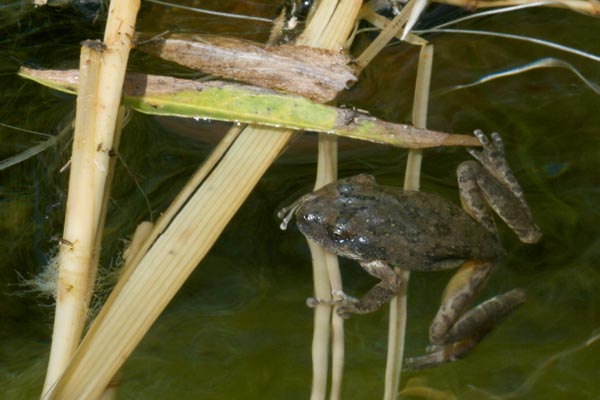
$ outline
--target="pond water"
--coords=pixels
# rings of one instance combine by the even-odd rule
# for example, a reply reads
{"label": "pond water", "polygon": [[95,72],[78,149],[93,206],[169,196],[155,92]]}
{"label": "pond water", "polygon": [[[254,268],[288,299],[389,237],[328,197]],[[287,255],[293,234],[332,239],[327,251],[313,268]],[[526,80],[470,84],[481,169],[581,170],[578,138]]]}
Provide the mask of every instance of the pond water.
{"label": "pond water", "polygon": [[[600,357],[600,342],[583,343],[600,328],[600,298],[599,241],[600,97],[567,69],[545,68],[448,93],[452,86],[472,82],[488,74],[546,57],[557,57],[569,62],[593,82],[600,83],[599,62],[525,42],[489,37],[445,33],[425,36],[436,46],[428,127],[458,133],[500,131],[505,141],[508,157],[545,237],[538,245],[522,245],[504,225],[499,225],[508,255],[480,297],[484,299],[518,286],[527,289],[528,301],[462,361],[425,371],[404,373],[401,387],[412,378],[425,379],[427,385],[465,399],[509,398],[530,399],[597,399],[600,395],[597,361]],[[272,166],[209,253],[124,366],[120,394],[124,399],[236,399],[306,399],[310,393],[312,314],[303,301],[312,294],[310,256],[304,238],[297,230],[279,231],[276,210],[313,186],[316,155],[309,145],[301,151],[293,147]],[[19,283],[38,274],[54,252],[61,232],[66,196],[67,174],[58,172],[68,159],[71,143],[65,139],[46,152],[0,173],[0,249],[0,391],[2,399],[31,399],[39,397],[49,350],[52,321],[52,301],[27,290]],[[138,222],[161,213],[213,146],[196,139],[201,133],[214,135],[223,131],[223,125],[133,115],[124,133],[103,248],[102,267],[108,271]],[[54,135],[74,108],[74,99],[20,79],[14,74],[22,63],[48,68],[69,68],[77,66],[80,40],[101,37],[103,22],[72,8],[29,9],[23,2],[8,2],[0,23],[3,34],[0,40],[0,123]],[[360,108],[391,122],[409,122],[418,49],[404,44],[386,47],[351,90],[341,95],[339,103]],[[508,32],[550,40],[600,55],[600,20],[565,10],[538,8],[461,23],[460,28]],[[387,311],[352,318],[346,322],[346,359],[343,399],[370,399],[382,396],[387,337]],[[160,32],[167,29],[232,35],[260,41],[268,37],[268,24],[196,14],[144,3],[139,17],[138,30]],[[406,354],[421,355],[427,343],[427,329],[451,272],[412,273],[408,296],[409,308]],[[356,143],[340,152],[340,177],[367,171],[384,184],[401,185],[407,151]],[[469,156],[463,149],[431,149],[424,152],[422,189],[459,201],[454,169]],[[205,1],[202,7],[271,18],[278,14],[276,1],[233,2]],[[0,127],[0,158],[5,159],[45,138]],[[131,57],[131,70],[190,77],[189,70],[134,52]],[[355,262],[342,261],[344,283],[349,294],[363,294],[374,282]],[[440,9],[440,15],[456,15],[449,9]]]}

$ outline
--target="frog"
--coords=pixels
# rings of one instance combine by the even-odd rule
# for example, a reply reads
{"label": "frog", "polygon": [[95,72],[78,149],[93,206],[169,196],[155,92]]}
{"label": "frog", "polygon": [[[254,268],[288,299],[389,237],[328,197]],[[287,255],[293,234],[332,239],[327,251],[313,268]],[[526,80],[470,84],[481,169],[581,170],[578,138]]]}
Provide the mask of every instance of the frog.
{"label": "frog", "polygon": [[521,242],[531,244],[539,242],[542,234],[525,199],[523,191],[506,160],[504,145],[500,135],[494,131],[489,137],[480,130],[475,130],[474,134],[482,148],[467,148],[468,153],[475,159],[462,162],[456,169],[461,206],[434,193],[406,190],[377,184],[373,175],[363,174],[337,180],[301,197],[277,214],[282,219],[281,228],[285,229],[294,216],[299,231],[308,239],[339,256],[357,261],[366,272],[380,281],[363,296],[358,299],[341,291],[332,293],[335,300],[308,298],[307,303],[313,307],[323,304],[336,306],[338,315],[346,318],[353,314],[367,314],[378,310],[398,294],[403,284],[395,267],[411,271],[435,271],[457,269],[445,288],[439,309],[432,321],[429,330],[430,345],[426,354],[405,360],[405,367],[412,369],[428,368],[463,358],[503,319],[524,303],[526,296],[524,289],[513,289],[468,309],[507,253],[501,243],[493,212],[517,235]]}

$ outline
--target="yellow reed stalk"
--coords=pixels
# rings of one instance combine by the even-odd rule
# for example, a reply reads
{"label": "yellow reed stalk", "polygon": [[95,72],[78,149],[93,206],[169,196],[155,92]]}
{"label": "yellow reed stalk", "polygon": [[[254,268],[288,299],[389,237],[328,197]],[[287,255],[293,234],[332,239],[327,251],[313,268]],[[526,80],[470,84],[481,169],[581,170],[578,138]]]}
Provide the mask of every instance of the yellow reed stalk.
{"label": "yellow reed stalk", "polygon": [[[116,293],[122,289],[123,285],[127,280],[149,248],[172,220],[193,192],[207,176],[229,148],[238,136],[242,129],[242,126],[234,126],[230,130],[213,150],[208,158],[175,198],[168,209],[163,213],[156,224],[147,221],[140,223],[136,229],[131,243],[124,253],[125,259],[125,264],[121,272],[121,276],[118,284],[112,291]],[[101,400],[108,400],[116,398],[117,394],[117,389],[120,383],[120,372],[117,371],[105,389],[101,396]],[[107,301],[102,311],[108,310],[106,305],[111,304]],[[102,313],[98,317],[99,320],[103,315]]]}
{"label": "yellow reed stalk", "polygon": [[[399,388],[404,352],[405,333],[407,318],[407,293],[410,274],[408,270],[396,268],[403,283],[400,292],[390,303],[390,313],[388,335],[388,353],[386,365],[384,400],[396,399]],[[426,125],[433,56],[433,45],[428,44],[422,46],[419,59],[412,116],[413,123],[418,127],[425,127]],[[404,190],[419,190],[420,172],[422,157],[422,150],[410,149],[408,155],[404,185]]]}
{"label": "yellow reed stalk", "polygon": [[[245,129],[203,184],[193,195],[128,276],[123,276],[79,347],[71,363],[51,393],[48,399],[96,399],[128,356],[198,263],[208,251],[264,172],[285,146],[291,135],[291,131],[282,132],[278,129],[249,127]],[[348,34],[350,29],[339,29],[339,42],[326,44],[325,48],[336,48]],[[350,16],[349,27],[354,23],[354,16]]]}
{"label": "yellow reed stalk", "polygon": [[[95,235],[95,241],[92,262],[88,276],[88,295],[86,301],[88,305],[91,301],[99,263],[101,243],[105,224],[110,196],[110,190],[114,176],[117,157],[111,156],[108,165],[108,170],[104,187],[102,202],[100,209],[100,214]],[[122,130],[127,121],[127,111],[125,107],[120,106],[118,111],[113,144],[112,149],[113,155],[117,152],[119,147]]]}
{"label": "yellow reed stalk", "polygon": [[[330,400],[338,399],[340,394],[344,359],[344,341],[343,320],[327,303],[315,306],[312,348],[313,373],[311,393],[311,399],[324,399],[326,395],[330,336],[332,336],[332,382],[330,394]],[[311,254],[313,269],[314,292],[316,298],[328,300],[332,299],[332,290],[342,290],[342,284],[337,257],[310,240],[307,240]],[[337,139],[320,133],[319,138],[317,173],[315,185],[315,190],[337,179]]]}
{"label": "yellow reed stalk", "polygon": [[[361,10],[360,18],[365,20],[375,27],[384,30],[390,21],[386,17],[375,12],[372,8],[365,4]],[[406,37],[403,37],[403,33],[398,32],[398,30],[395,30],[396,33],[392,36],[400,40],[403,40],[409,43],[417,45],[422,45],[427,43],[427,41],[414,34],[410,32],[407,33]],[[369,58],[373,58],[375,56],[370,56]],[[385,46],[385,42],[383,45]]]}
{"label": "yellow reed stalk", "polygon": [[242,126],[235,126],[232,127],[219,143],[213,150],[209,156],[198,170],[180,191],[168,208],[160,217],[156,223],[150,227],[151,231],[145,238],[134,255],[130,257],[123,270],[120,278],[113,290],[113,296],[109,298],[97,318],[98,321],[103,317],[104,313],[109,309],[111,299],[115,298],[118,292],[120,291],[130,275],[160,234],[164,231],[193,193],[204,180],[229,149],[242,130]]}
{"label": "yellow reed stalk", "polygon": [[92,268],[94,253],[100,251],[95,246],[105,195],[106,184],[113,147],[113,141],[125,70],[140,0],[128,2],[123,1],[111,3],[104,44],[96,42],[86,42],[82,48],[80,64],[82,91],[78,97],[76,121],[65,225],[60,251],[59,275],[57,285],[57,300],[51,352],[43,392],[48,391],[69,363],[79,342],[84,325],[95,272]]}
{"label": "yellow reed stalk", "polygon": [[287,137],[276,130],[262,128],[244,132],[233,145],[227,154],[197,192],[191,197],[186,205],[148,251],[140,263],[121,284],[121,290],[113,291],[100,316],[95,320],[65,373],[48,399],[96,399],[104,388],[196,266],[212,246],[229,221],[248,195],[260,177],[287,143]]}
{"label": "yellow reed stalk", "polygon": [[[124,272],[131,268],[132,263],[131,263],[134,258],[139,252],[151,233],[154,224],[148,221],[144,221],[137,226],[132,239],[128,246],[124,252],[124,266],[121,272]],[[117,371],[99,398],[99,400],[113,400],[117,399],[117,393],[122,379],[120,371]]]}
{"label": "yellow reed stalk", "polygon": [[[329,399],[334,400],[340,399],[345,355],[344,348],[344,319],[337,314],[337,305],[332,309],[331,320],[331,383]],[[337,138],[323,134],[319,135],[318,159],[317,174],[315,186],[315,190],[337,179]],[[323,253],[322,257],[326,271],[328,280],[327,284],[329,292],[328,297],[332,297],[331,293],[337,291],[343,291],[342,280],[337,256],[327,251],[319,246],[317,250]],[[313,268],[323,268],[322,264],[313,264]],[[314,247],[310,246],[311,252],[317,251]]]}
{"label": "yellow reed stalk", "polygon": [[151,234],[154,227],[153,223],[148,221],[144,221],[137,226],[131,241],[129,245],[123,254],[125,260],[124,267],[126,270],[130,264],[131,265],[136,256],[142,251],[143,245]]}
{"label": "yellow reed stalk", "polygon": [[[312,348],[312,363],[313,371],[311,391],[311,400],[320,400],[326,397],[328,369],[329,346],[330,334],[333,333],[332,366],[332,379],[330,399],[335,400],[340,398],[343,372],[344,356],[344,338],[343,321],[329,306],[319,305],[315,308],[314,317],[314,326]],[[331,49],[341,48],[343,42],[351,32],[360,9],[361,1],[353,0],[342,0],[337,3],[333,1],[320,3],[299,40],[303,45],[318,46]],[[337,257],[326,251],[315,243],[308,241],[312,257],[315,298],[331,299],[331,289],[342,289],[342,284]],[[319,159],[315,190],[337,178],[337,140],[320,133],[319,138]],[[332,332],[329,328],[332,323]]]}
{"label": "yellow reed stalk", "polygon": [[[411,11],[415,3],[415,0],[408,3],[395,18],[387,22],[385,27],[373,41],[360,55],[355,61],[355,73],[358,77],[362,71],[388,43],[406,23],[409,17]],[[366,16],[370,14],[377,14],[366,4],[362,13]]]}
{"label": "yellow reed stalk", "polygon": [[96,155],[94,133],[90,127],[94,126],[95,118],[93,111],[95,100],[93,93],[96,89],[100,64],[100,53],[93,49],[84,45],[81,50],[80,67],[81,93],[77,100],[77,111],[70,169],[69,187],[63,236],[60,246],[58,275],[53,339],[48,369],[44,386],[45,390],[57,379],[69,362],[79,341],[87,315],[88,280],[96,231],[97,217],[94,212],[97,208],[93,190],[94,176],[94,161]]}
{"label": "yellow reed stalk", "polygon": [[[329,358],[329,343],[331,331],[331,323],[332,307],[324,304],[318,304],[314,310],[313,331],[311,351],[312,367],[311,400],[325,400],[327,391]],[[326,252],[316,243],[311,241],[307,241],[311,255],[311,259],[313,267],[313,281],[315,297],[322,298],[327,300],[331,299],[331,288],[329,280],[326,257]]]}

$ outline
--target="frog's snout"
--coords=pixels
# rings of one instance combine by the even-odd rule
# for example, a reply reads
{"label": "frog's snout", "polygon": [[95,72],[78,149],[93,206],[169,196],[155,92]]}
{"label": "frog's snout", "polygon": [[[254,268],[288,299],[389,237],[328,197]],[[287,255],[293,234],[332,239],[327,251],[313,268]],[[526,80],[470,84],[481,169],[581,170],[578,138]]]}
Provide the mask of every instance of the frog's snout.
{"label": "frog's snout", "polygon": [[314,198],[314,194],[312,192],[301,197],[294,202],[288,206],[281,209],[277,214],[278,218],[282,219],[280,226],[280,230],[286,230],[289,223],[298,209],[304,204]]}

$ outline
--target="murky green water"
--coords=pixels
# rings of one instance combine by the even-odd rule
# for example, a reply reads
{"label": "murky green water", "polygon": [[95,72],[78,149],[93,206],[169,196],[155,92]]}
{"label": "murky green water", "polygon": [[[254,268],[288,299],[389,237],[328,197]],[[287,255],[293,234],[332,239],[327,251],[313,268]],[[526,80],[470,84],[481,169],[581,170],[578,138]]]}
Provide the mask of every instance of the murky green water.
{"label": "murky green water", "polygon": [[[472,81],[492,72],[548,56],[563,57],[596,83],[600,82],[599,63],[530,44],[493,38],[446,34],[428,37],[436,46],[429,127],[466,134],[476,128],[502,132],[511,162],[545,236],[536,246],[521,245],[506,228],[500,227],[509,255],[482,295],[482,299],[517,286],[528,289],[528,302],[486,339],[466,360],[428,371],[404,374],[402,381],[423,376],[431,387],[452,392],[460,399],[484,399],[513,392],[530,379],[514,399],[597,399],[600,395],[597,361],[600,356],[600,342],[569,353],[600,327],[599,216],[600,192],[598,188],[600,98],[565,69],[545,69],[445,94],[443,88]],[[279,207],[310,188],[315,166],[315,154],[289,153],[270,169],[212,250],[124,366],[121,397],[143,399],[307,398],[310,390],[310,346],[313,313],[304,306],[304,299],[312,293],[310,259],[303,237],[295,230],[279,231],[275,213]],[[52,308],[48,301],[18,287],[19,277],[29,278],[40,271],[60,237],[67,175],[58,173],[68,158],[70,144],[64,141],[55,148],[0,174],[0,243],[3,256],[0,265],[0,398],[29,399],[39,397],[51,334]],[[80,40],[101,37],[102,23],[91,24],[73,10],[44,9],[28,12],[21,3],[9,3],[0,22],[0,122],[51,134],[74,106],[74,100],[14,76],[19,64],[27,63],[50,68],[76,67]],[[148,206],[136,183],[149,199],[154,215],[162,211],[211,148],[179,133],[190,130],[183,124],[135,114],[123,137],[122,154],[110,208],[102,263],[107,268],[138,221],[149,217]],[[373,114],[392,121],[409,121],[417,51],[403,44],[387,48],[354,89],[343,95],[342,103],[370,110]],[[351,319],[346,323],[347,357],[344,391],[346,400],[380,398],[383,388],[387,323],[386,311]],[[462,27],[526,34],[600,54],[600,20],[563,10],[539,9],[482,19]],[[267,34],[265,25],[183,13],[143,4],[139,25],[141,30],[161,31],[176,26],[183,31],[220,32],[259,40]],[[407,355],[421,354],[427,340],[427,329],[449,273],[412,274],[410,283]],[[370,146],[341,153],[340,176],[369,171],[385,184],[401,183],[405,151]],[[458,200],[454,169],[468,156],[464,150],[442,149],[425,152],[422,188]],[[0,158],[6,158],[44,139],[1,127]],[[266,2],[203,2],[203,7],[273,17],[277,8]],[[363,293],[373,282],[355,263],[343,262],[344,281],[349,293]],[[186,70],[133,53],[132,69],[175,74]],[[215,131],[215,125],[200,128]],[[550,363],[546,360],[564,351]]]}

